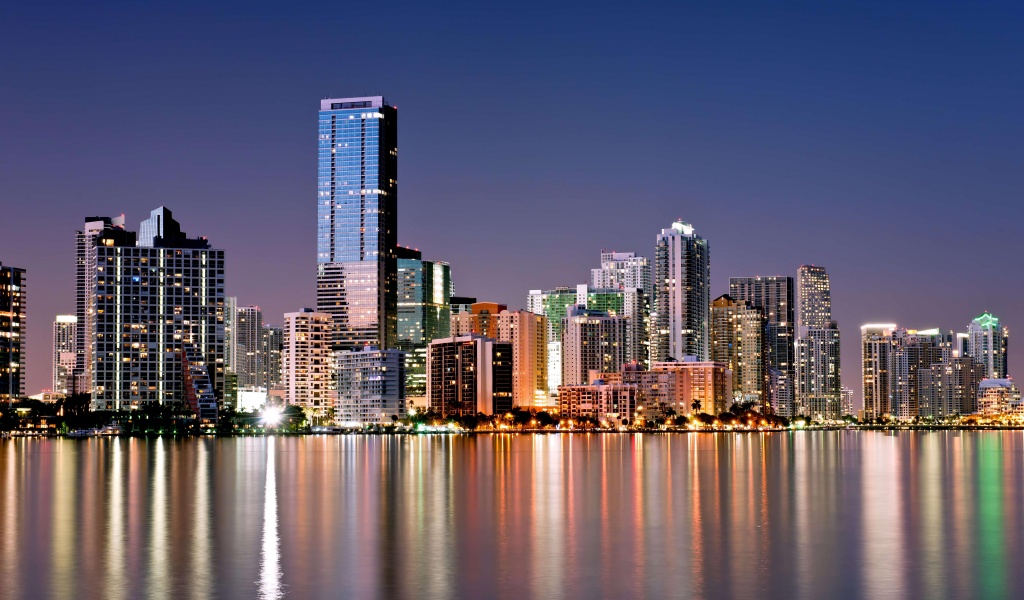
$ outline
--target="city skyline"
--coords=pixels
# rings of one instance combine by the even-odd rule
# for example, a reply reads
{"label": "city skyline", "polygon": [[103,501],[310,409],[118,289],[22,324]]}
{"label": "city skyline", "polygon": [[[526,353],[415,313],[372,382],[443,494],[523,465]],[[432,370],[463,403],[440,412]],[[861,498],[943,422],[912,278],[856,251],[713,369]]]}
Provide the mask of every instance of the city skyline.
{"label": "city skyline", "polygon": [[[584,282],[601,248],[653,258],[654,235],[669,222],[682,217],[713,245],[710,297],[728,292],[728,277],[794,275],[801,264],[823,265],[831,276],[833,316],[843,331],[844,384],[860,395],[858,327],[884,321],[961,332],[967,322],[988,310],[1014,332],[1023,314],[1012,300],[1022,292],[1019,267],[976,257],[1009,254],[1022,208],[1012,194],[1020,185],[1009,133],[994,127],[1020,99],[1020,90],[997,76],[1007,41],[968,30],[965,41],[937,47],[942,23],[959,23],[953,14],[939,10],[931,27],[914,35],[938,56],[929,60],[903,49],[900,55],[910,65],[937,68],[963,54],[982,67],[969,74],[953,69],[954,84],[933,89],[938,77],[927,69],[902,85],[883,72],[876,82],[855,67],[900,46],[895,30],[872,20],[882,41],[863,59],[845,55],[816,36],[833,31],[826,13],[811,19],[823,29],[810,38],[810,24],[784,24],[782,29],[805,34],[790,45],[775,46],[785,60],[762,76],[736,65],[755,54],[751,45],[729,51],[713,43],[715,16],[699,12],[692,22],[712,25],[698,40],[719,53],[714,64],[739,68],[762,98],[752,103],[725,87],[700,87],[711,78],[690,60],[679,67],[698,81],[692,90],[655,82],[654,75],[614,62],[604,78],[584,78],[575,91],[557,82],[557,68],[542,69],[540,57],[526,57],[537,73],[513,69],[524,85],[512,95],[500,86],[460,84],[446,51],[427,66],[440,67],[438,82],[384,68],[399,64],[408,47],[373,62],[379,72],[341,80],[312,68],[284,73],[309,47],[283,52],[276,80],[244,71],[221,88],[171,93],[156,77],[135,79],[147,102],[125,102],[125,85],[103,66],[104,49],[84,43],[80,60],[96,58],[94,67],[46,73],[61,86],[91,90],[60,111],[62,94],[29,70],[55,56],[45,51],[12,72],[11,88],[19,92],[0,101],[17,119],[10,124],[1,175],[4,218],[0,220],[0,261],[29,271],[27,394],[50,386],[51,323],[56,315],[74,313],[74,234],[85,216],[126,213],[129,224],[139,222],[153,206],[167,205],[179,219],[226,250],[227,294],[263,308],[267,322],[280,326],[283,314],[313,305],[314,265],[313,102],[322,97],[380,91],[403,110],[401,203],[398,244],[422,248],[425,260],[449,262],[456,294],[506,303],[511,310],[525,308],[527,291]],[[607,123],[603,106],[631,98],[647,85],[672,113],[660,131],[652,131],[642,116],[630,124]],[[824,48],[850,82],[871,82],[864,92],[806,89],[825,69],[792,53]],[[941,252],[935,234],[983,217],[978,202],[1002,215],[977,235],[969,253]],[[68,159],[54,186],[42,185],[48,152],[41,143],[69,122],[77,126],[61,133]],[[139,163],[135,123],[152,112],[160,116],[144,163]],[[857,114],[857,123],[839,126],[854,99],[888,88],[900,91]],[[521,106],[522,96],[547,88],[571,110]],[[649,161],[664,172],[638,193],[628,173]],[[577,158],[565,163],[544,146],[560,137],[579,147]],[[998,89],[1000,101],[983,101],[953,91],[954,87]],[[174,38],[156,37],[174,59],[196,58]],[[502,42],[489,42],[480,58],[465,59],[472,70],[506,48]],[[264,86],[285,89],[222,111],[234,95],[262,95]],[[976,12],[977,22],[994,28],[1006,15],[987,9]],[[796,73],[797,86],[777,89],[768,76]],[[894,262],[891,230],[911,227],[920,233],[904,233]],[[616,151],[620,144],[646,148],[637,159]],[[31,48],[32,20],[14,42]],[[779,108],[799,96],[802,115]],[[686,56],[687,42],[677,42],[669,56]],[[575,62],[588,63],[576,55],[555,62],[565,69]],[[200,72],[197,83],[215,81],[216,70]],[[227,47],[211,41],[213,56],[226,57]],[[945,111],[969,107],[954,124]],[[153,74],[165,73],[173,64],[157,60]],[[643,19],[626,18],[622,26],[635,29]],[[95,86],[81,86],[81,76],[95,76]],[[447,110],[463,119],[436,119]],[[1021,360],[1012,352],[1009,374]],[[81,22],[108,17],[102,10]],[[752,17],[740,27],[764,24]],[[452,96],[466,100],[453,109]],[[583,35],[584,48],[597,42]],[[515,215],[498,206],[517,206]],[[115,30],[112,39],[129,43]]]}

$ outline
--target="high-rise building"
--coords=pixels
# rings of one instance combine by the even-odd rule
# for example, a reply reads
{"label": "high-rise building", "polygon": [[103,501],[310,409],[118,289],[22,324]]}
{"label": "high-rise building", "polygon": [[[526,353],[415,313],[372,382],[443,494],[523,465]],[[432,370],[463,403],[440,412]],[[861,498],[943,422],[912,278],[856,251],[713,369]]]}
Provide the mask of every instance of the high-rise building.
{"label": "high-rise building", "polygon": [[775,379],[779,387],[774,395],[769,394],[770,410],[783,417],[791,417],[796,415],[794,406],[796,374],[794,307],[794,285],[792,277],[780,276],[730,277],[730,296],[739,301],[745,301],[763,310],[766,321],[766,333],[767,361],[769,373],[773,370],[780,371]]}
{"label": "high-rise building", "polygon": [[283,328],[274,326],[264,325],[262,329],[262,353],[264,357],[262,363],[264,368],[260,380],[260,386],[268,390],[282,383]]}
{"label": "high-rise building", "polygon": [[285,403],[301,406],[314,422],[326,420],[334,408],[336,396],[336,384],[334,376],[334,357],[332,349],[333,325],[331,315],[304,308],[300,311],[284,314],[282,365],[282,382],[285,388]]}
{"label": "high-rise building", "polygon": [[645,368],[649,365],[650,345],[650,303],[642,288],[628,287],[613,289],[589,289],[583,284],[577,289],[577,298],[583,302],[579,305],[588,309],[606,313],[610,316],[619,316],[627,319],[627,335],[624,361],[637,363]]}
{"label": "high-rise building", "polygon": [[602,372],[618,372],[626,362],[627,329],[628,325],[627,319],[598,311],[587,310],[581,307],[574,307],[563,320],[562,335],[562,386],[583,385],[590,384],[589,375],[591,371]]}
{"label": "high-rise building", "polygon": [[798,305],[797,322],[798,331],[802,329],[827,329],[832,321],[830,286],[829,277],[824,267],[820,267],[812,265],[801,265],[797,271],[796,292]]}
{"label": "high-rise building", "polygon": [[451,301],[452,284],[449,264],[438,261],[424,261],[419,251],[399,247],[397,265],[398,279],[398,304],[397,347],[405,353],[405,396],[416,401],[426,397],[426,348],[431,340],[450,337],[452,308]]}
{"label": "high-rise building", "polygon": [[76,231],[76,297],[77,339],[76,350],[78,357],[76,361],[76,375],[87,385],[80,392],[91,393],[93,389],[93,368],[95,337],[96,281],[97,277],[96,264],[97,247],[95,240],[103,232],[111,230],[124,231],[124,215],[115,218],[105,217],[86,217],[82,230]]}
{"label": "high-rise building", "polygon": [[428,384],[428,401],[430,410],[445,416],[473,415],[479,413],[491,415],[507,413],[513,408],[513,374],[512,345],[508,342],[500,342],[474,334],[433,340],[428,346],[427,361]]}
{"label": "high-rise building", "polygon": [[972,320],[968,327],[967,342],[964,356],[969,356],[979,363],[985,366],[988,378],[998,379],[1007,377],[1008,363],[1007,354],[1008,340],[1008,330],[1000,325],[999,319],[990,313],[986,312]]}
{"label": "high-rise building", "polygon": [[843,415],[840,358],[840,332],[833,321],[828,327],[802,329],[802,334],[796,344],[796,413],[804,415],[816,420],[839,420]]}
{"label": "high-rise building", "polygon": [[527,311],[547,317],[547,356],[548,364],[547,369],[548,391],[551,397],[557,396],[557,388],[562,382],[562,331],[563,321],[572,306],[586,302],[578,297],[578,288],[560,287],[548,291],[536,290],[530,290],[527,302]]}
{"label": "high-rise building", "polygon": [[691,224],[676,220],[669,229],[663,229],[656,239],[654,270],[654,292],[651,321],[651,361],[682,360],[684,356],[696,356],[706,361],[710,354],[710,270],[708,242],[695,233]]}
{"label": "high-rise building", "polygon": [[977,402],[979,387],[986,374],[986,367],[969,357],[955,357],[943,361],[920,371],[919,378],[919,415],[923,417],[939,418],[976,413],[978,406]]}
{"label": "high-rise building", "polygon": [[450,296],[451,315],[470,311],[470,307],[477,302],[477,298],[473,297],[459,296]]}
{"label": "high-rise building", "polygon": [[653,293],[652,273],[650,263],[646,257],[638,256],[631,252],[624,253],[602,250],[600,255],[601,267],[591,270],[591,289],[604,289],[623,290],[632,288],[642,290],[646,297],[650,298]]}
{"label": "high-rise building", "polygon": [[861,327],[863,403],[864,416],[868,419],[885,418],[893,414],[890,402],[890,372],[891,332],[897,327],[893,322],[883,324],[866,324]]}
{"label": "high-rise building", "polygon": [[862,326],[863,363],[865,388],[865,414],[868,418],[889,417],[901,419],[912,419],[922,414],[919,407],[921,374],[932,366],[951,357],[951,334],[942,334],[938,329],[920,330],[910,330],[899,328],[894,324]]}
{"label": "high-rise building", "polygon": [[264,374],[266,369],[265,360],[263,322],[262,311],[256,306],[244,306],[236,309],[233,321],[231,342],[233,361],[233,371],[238,377],[238,386],[240,390],[250,391],[265,386]]}
{"label": "high-rise building", "polygon": [[842,415],[844,416],[855,415],[853,405],[854,389],[843,387],[841,390],[841,397]]}
{"label": "high-rise building", "polygon": [[398,350],[381,350],[369,345],[339,352],[337,356],[337,400],[335,410],[335,422],[341,425],[386,424],[406,414],[404,377],[405,369],[403,353]]}
{"label": "high-rise building", "polygon": [[317,311],[331,315],[335,326],[334,341],[338,349],[370,344],[386,349],[395,348],[397,331],[397,110],[379,96],[325,99],[320,102],[318,138],[317,259],[318,266]]}
{"label": "high-rise building", "polygon": [[507,305],[494,302],[481,301],[472,304],[468,310],[452,315],[450,325],[450,331],[453,336],[463,335],[474,333],[493,339],[497,339],[499,326],[498,322],[500,313],[507,311]]}
{"label": "high-rise building", "polygon": [[51,391],[56,395],[63,396],[77,392],[75,382],[74,375],[77,362],[77,317],[73,315],[58,315],[53,324],[52,373],[52,384]]}
{"label": "high-rise building", "polygon": [[24,378],[26,358],[26,324],[27,302],[26,287],[27,283],[26,270],[9,266],[5,267],[0,262],[0,401],[10,403],[24,396]]}
{"label": "high-rise building", "polygon": [[224,367],[225,373],[229,373],[234,376],[236,369],[235,358],[234,354],[235,350],[235,322],[238,306],[237,297],[230,296],[225,298],[224,319],[225,342],[224,361]]}
{"label": "high-rise building", "polygon": [[[186,399],[186,383],[198,380],[197,369],[207,370],[206,379],[215,396],[223,395],[224,371],[224,250],[213,249],[206,237],[188,238],[166,208],[159,208],[144,223],[148,235],[136,243],[136,234],[102,219],[103,229],[82,236],[83,242],[93,244],[85,253],[85,268],[90,287],[83,294],[91,304],[85,309],[90,347],[87,368],[92,370],[91,388],[94,409],[137,409],[150,404],[178,403]],[[192,366],[186,371],[182,366],[186,361]]]}
{"label": "high-rise building", "polygon": [[753,402],[760,407],[765,402],[768,377],[765,342],[765,321],[762,309],[743,301],[738,301],[726,294],[713,301],[711,309],[711,360],[725,365],[732,371],[734,400],[742,402]]}

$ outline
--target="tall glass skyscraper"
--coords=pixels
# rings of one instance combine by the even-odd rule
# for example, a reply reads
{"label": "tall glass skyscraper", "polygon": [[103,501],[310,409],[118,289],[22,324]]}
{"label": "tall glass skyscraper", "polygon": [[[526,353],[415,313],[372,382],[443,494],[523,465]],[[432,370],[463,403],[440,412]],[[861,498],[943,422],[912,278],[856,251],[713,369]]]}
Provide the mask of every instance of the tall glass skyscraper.
{"label": "tall glass skyscraper", "polygon": [[418,400],[426,397],[426,359],[427,347],[432,340],[449,337],[451,321],[451,300],[452,284],[449,264],[439,261],[424,261],[420,252],[406,248],[398,248],[398,312],[397,345],[405,354],[405,397]]}
{"label": "tall glass skyscraper", "polygon": [[317,311],[332,315],[335,346],[342,349],[369,344],[390,350],[396,343],[397,313],[397,111],[380,96],[325,99],[320,104],[318,138]]}
{"label": "tall glass skyscraper", "polygon": [[654,297],[651,320],[651,362],[671,360],[682,361],[685,356],[696,356],[702,361],[708,360],[710,355],[710,275],[708,242],[694,232],[693,225],[677,220],[669,229],[663,229],[656,239],[654,270]]}

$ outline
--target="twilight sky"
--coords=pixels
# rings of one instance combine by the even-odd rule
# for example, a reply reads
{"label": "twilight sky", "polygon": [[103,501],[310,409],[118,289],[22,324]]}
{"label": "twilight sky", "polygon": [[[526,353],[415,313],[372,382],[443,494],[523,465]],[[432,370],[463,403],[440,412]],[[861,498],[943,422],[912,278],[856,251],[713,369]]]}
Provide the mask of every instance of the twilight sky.
{"label": "twilight sky", "polygon": [[320,97],[382,94],[399,109],[399,240],[451,265],[458,293],[523,307],[528,289],[584,283],[602,248],[652,255],[656,233],[682,217],[710,242],[714,296],[727,291],[729,276],[793,274],[803,262],[825,265],[831,273],[834,315],[843,333],[843,384],[860,392],[859,326],[867,321],[962,330],[973,316],[990,309],[1011,328],[1011,375],[1024,367],[1021,249],[1024,119],[1024,4],[1017,2],[780,2],[580,4],[458,2],[439,9],[422,3],[120,2],[57,2],[4,4],[0,16],[0,262],[29,269],[28,394],[49,386],[52,319],[74,309],[74,233],[86,215],[126,215],[133,229],[152,208],[166,204],[191,235],[204,235],[228,252],[228,293],[266,310],[268,323],[315,300],[316,113]]}

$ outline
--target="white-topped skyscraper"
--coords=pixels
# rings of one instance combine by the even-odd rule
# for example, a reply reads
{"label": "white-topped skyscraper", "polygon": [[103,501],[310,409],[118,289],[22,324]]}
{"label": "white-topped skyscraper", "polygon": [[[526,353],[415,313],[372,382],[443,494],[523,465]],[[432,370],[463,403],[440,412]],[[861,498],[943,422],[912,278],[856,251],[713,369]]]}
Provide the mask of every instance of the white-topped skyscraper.
{"label": "white-topped skyscraper", "polygon": [[682,360],[686,356],[696,356],[703,361],[709,360],[710,344],[710,275],[708,242],[695,233],[693,226],[680,220],[667,229],[663,229],[656,239],[654,270],[654,290],[651,320],[651,361]]}
{"label": "white-topped skyscraper", "polygon": [[653,292],[651,268],[648,258],[641,256],[637,256],[632,252],[617,252],[602,250],[600,255],[601,267],[591,270],[591,288],[604,290],[608,289],[621,290],[633,288],[640,288],[649,299]]}
{"label": "white-topped skyscraper", "polygon": [[332,315],[335,347],[341,349],[370,344],[383,349],[395,348],[397,341],[397,111],[380,96],[324,99],[320,102],[318,137],[317,244],[317,311]]}
{"label": "white-topped skyscraper", "polygon": [[986,312],[972,320],[968,327],[964,354],[985,367],[985,377],[995,379],[1006,378],[1008,366],[1008,330],[1000,325],[1000,320],[990,313]]}

